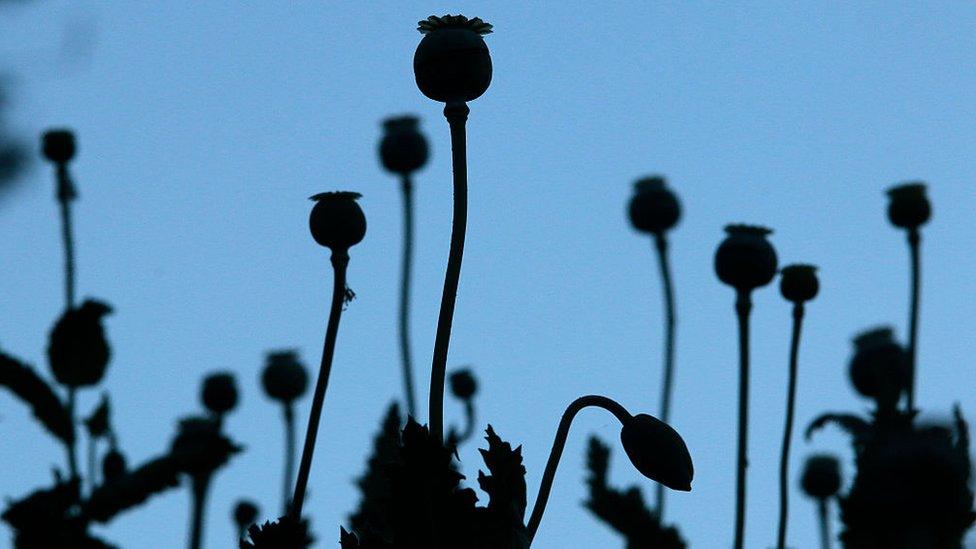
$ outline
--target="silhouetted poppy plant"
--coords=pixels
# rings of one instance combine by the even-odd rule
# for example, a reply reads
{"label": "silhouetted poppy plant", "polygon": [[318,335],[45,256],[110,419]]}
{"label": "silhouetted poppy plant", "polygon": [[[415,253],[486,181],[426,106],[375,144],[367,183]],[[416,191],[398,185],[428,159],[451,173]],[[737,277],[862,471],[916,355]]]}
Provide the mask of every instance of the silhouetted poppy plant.
{"label": "silhouetted poppy plant", "polygon": [[308,383],[308,374],[305,367],[298,359],[297,352],[290,350],[268,353],[265,368],[262,373],[261,380],[265,393],[271,398],[281,403],[285,428],[283,487],[283,513],[287,513],[290,503],[291,492],[294,486],[293,479],[295,438],[294,401],[306,392]]}
{"label": "silhouetted poppy plant", "polygon": [[817,502],[821,537],[821,545],[823,549],[829,549],[831,542],[829,514],[829,500],[836,495],[841,486],[842,480],[839,460],[832,455],[818,454],[809,457],[806,461],[800,484],[805,494]]}

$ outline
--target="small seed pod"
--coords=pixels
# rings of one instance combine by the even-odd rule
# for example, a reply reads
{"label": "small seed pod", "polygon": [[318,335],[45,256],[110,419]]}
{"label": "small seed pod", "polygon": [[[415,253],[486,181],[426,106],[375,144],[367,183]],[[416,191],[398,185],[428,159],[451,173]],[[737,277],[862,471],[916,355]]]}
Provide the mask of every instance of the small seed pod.
{"label": "small seed pod", "polygon": [[366,230],[366,221],[364,213],[356,201],[362,195],[354,192],[328,192],[314,195],[310,199],[316,202],[310,215],[310,229],[313,237],[317,243],[332,250],[345,252],[350,247],[360,242],[364,237]]}
{"label": "small seed pod", "polygon": [[782,295],[785,299],[794,303],[802,303],[811,300],[818,294],[819,288],[819,283],[816,273],[816,267],[812,265],[800,264],[792,264],[781,269],[780,290]]}
{"label": "small seed pod", "polygon": [[646,477],[675,490],[690,491],[694,473],[691,457],[683,439],[671,426],[647,414],[637,414],[626,421],[621,431],[621,441],[626,453],[637,470]]}
{"label": "small seed pod", "polygon": [[127,464],[124,455],[116,449],[113,448],[105,455],[102,461],[102,466],[103,482],[107,483],[123,475],[126,471]]}
{"label": "small seed pod", "polygon": [[887,192],[889,197],[888,214],[889,221],[897,227],[908,229],[916,229],[927,222],[931,215],[931,205],[926,195],[926,185],[921,182],[909,182],[890,188]]}
{"label": "small seed pod", "polygon": [[297,352],[291,350],[268,353],[265,368],[262,373],[262,383],[265,393],[271,398],[286,404],[290,403],[305,393],[308,385],[308,372],[298,359]]}
{"label": "small seed pod", "polygon": [[233,519],[239,531],[243,531],[248,527],[256,522],[259,512],[259,508],[254,502],[247,500],[239,500],[235,506],[233,512]]}
{"label": "small seed pod", "polygon": [[385,169],[395,174],[406,175],[423,167],[428,159],[428,141],[418,129],[419,119],[413,115],[385,119],[383,123],[384,134],[379,149],[381,161]]}
{"label": "small seed pod", "polygon": [[69,129],[52,129],[45,132],[42,137],[42,152],[46,159],[55,164],[65,164],[74,158],[76,151],[76,144],[74,134]]}
{"label": "small seed pod", "polygon": [[842,485],[842,480],[839,461],[834,456],[823,454],[810,456],[807,460],[801,478],[801,486],[803,490],[810,498],[823,499],[836,495]]}
{"label": "small seed pod", "polygon": [[909,377],[909,362],[906,350],[894,340],[892,328],[888,327],[880,327],[860,333],[853,339],[855,351],[849,365],[849,372],[852,383],[857,391],[864,396],[878,400],[880,405],[895,405],[902,391],[907,388]]}
{"label": "small seed pod", "polygon": [[238,399],[238,392],[233,374],[226,372],[222,372],[209,375],[205,378],[202,388],[201,397],[203,403],[206,408],[215,414],[222,415],[230,411],[236,406]]}
{"label": "small seed pod", "polygon": [[414,59],[414,71],[417,84],[422,93],[429,98],[441,102],[467,102],[480,97],[489,87],[492,76],[492,65],[489,50],[482,36],[490,33],[492,26],[477,18],[469,19],[462,15],[431,16],[418,23],[418,30],[425,35],[417,47]]}
{"label": "small seed pod", "polygon": [[638,180],[634,186],[634,194],[630,200],[628,210],[631,223],[638,231],[656,234],[662,234],[676,225],[680,218],[681,212],[680,204],[675,194],[666,187],[665,178],[658,176],[652,176]]}
{"label": "small seed pod", "polygon": [[716,273],[721,281],[741,291],[748,291],[769,284],[775,275],[777,268],[777,256],[775,250],[766,237],[773,231],[763,227],[735,224],[725,227],[727,236],[717,249],[714,265]]}
{"label": "small seed pod", "polygon": [[468,369],[463,369],[452,373],[449,379],[452,393],[455,397],[461,400],[469,400],[477,393],[477,381],[472,372]]}

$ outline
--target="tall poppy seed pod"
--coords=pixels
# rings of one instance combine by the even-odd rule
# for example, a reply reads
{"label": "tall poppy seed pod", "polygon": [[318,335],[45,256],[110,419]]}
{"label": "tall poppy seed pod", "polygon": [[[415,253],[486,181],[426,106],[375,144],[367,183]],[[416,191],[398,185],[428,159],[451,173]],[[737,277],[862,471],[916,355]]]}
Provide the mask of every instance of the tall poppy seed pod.
{"label": "tall poppy seed pod", "polygon": [[472,398],[477,392],[477,381],[472,372],[468,369],[463,369],[452,373],[449,379],[452,393],[457,398],[461,400],[467,400]]}
{"label": "tall poppy seed pod", "polygon": [[850,378],[856,390],[861,394],[867,397],[882,399],[886,401],[897,400],[898,396],[907,386],[909,373],[907,353],[903,347],[895,341],[891,327],[880,327],[860,333],[853,339],[855,351],[849,365]]}
{"label": "tall poppy seed pod", "polygon": [[383,121],[384,134],[380,143],[379,151],[381,160],[385,169],[395,174],[406,175],[423,167],[427,161],[429,153],[427,138],[418,130],[419,120],[416,116],[402,116],[387,119]]}
{"label": "tall poppy seed pod", "polygon": [[102,471],[104,482],[107,483],[123,475],[126,471],[127,464],[124,455],[116,449],[111,449],[104,457],[102,461]]}
{"label": "tall poppy seed pod", "polygon": [[887,212],[890,223],[898,227],[908,229],[916,229],[927,222],[931,215],[931,205],[926,195],[926,185],[921,182],[909,182],[888,189],[889,203]]}
{"label": "tall poppy seed pod", "polygon": [[210,374],[205,379],[202,386],[201,397],[202,401],[206,408],[217,415],[221,415],[226,413],[233,409],[236,405],[238,400],[238,391],[233,373],[225,372]]}
{"label": "tall poppy seed pod", "polygon": [[73,132],[67,129],[52,129],[45,132],[42,137],[42,152],[46,159],[55,164],[65,164],[74,158],[76,151],[76,142]]}
{"label": "tall poppy seed pod", "polygon": [[256,522],[258,516],[259,510],[258,506],[254,502],[247,500],[239,500],[235,506],[233,512],[233,518],[240,532],[242,532],[248,527]]}
{"label": "tall poppy seed pod", "polygon": [[800,303],[811,300],[818,294],[819,288],[819,283],[816,273],[816,267],[812,265],[800,264],[792,264],[781,269],[780,290],[783,297],[789,301],[796,303]]}
{"label": "tall poppy seed pod", "polygon": [[262,373],[262,383],[265,393],[271,398],[286,403],[290,403],[305,393],[308,385],[308,374],[306,369],[300,362],[296,351],[288,350],[267,353],[266,366]]}
{"label": "tall poppy seed pod", "polygon": [[675,194],[666,187],[665,179],[660,176],[650,176],[638,180],[634,186],[634,194],[630,200],[628,210],[631,223],[638,231],[656,234],[661,234],[675,226],[680,219],[681,211],[680,204]]}
{"label": "tall poppy seed pod", "polygon": [[637,470],[646,477],[674,490],[690,491],[694,473],[692,461],[686,445],[681,436],[669,425],[647,414],[637,414],[624,422],[620,437],[626,453]]}
{"label": "tall poppy seed pod", "polygon": [[113,310],[108,304],[96,300],[88,299],[79,307],[68,310],[59,318],[51,332],[47,351],[51,369],[58,382],[69,387],[91,386],[98,383],[104,376],[110,357],[110,350],[101,319]]}
{"label": "tall poppy seed pod", "polygon": [[482,36],[492,32],[492,26],[478,18],[469,19],[462,15],[446,15],[441,17],[431,16],[418,23],[418,29],[424,36],[417,48],[414,59],[414,71],[417,84],[422,93],[429,98],[441,102],[467,102],[480,97],[489,87],[492,76],[492,65],[489,50]]}
{"label": "tall poppy seed pod", "polygon": [[777,256],[775,250],[766,237],[773,232],[769,228],[739,224],[732,224],[725,228],[727,236],[717,249],[714,265],[716,273],[721,281],[741,291],[749,291],[770,283],[777,272]]}
{"label": "tall poppy seed pod", "polygon": [[366,231],[366,221],[364,213],[356,201],[362,195],[354,192],[340,192],[319,193],[309,198],[316,202],[311,212],[309,222],[312,235],[317,243],[334,251],[345,251],[362,240]]}
{"label": "tall poppy seed pod", "polygon": [[805,464],[801,479],[801,486],[803,490],[810,498],[823,499],[836,495],[842,485],[842,480],[839,461],[836,457],[824,454],[809,456]]}

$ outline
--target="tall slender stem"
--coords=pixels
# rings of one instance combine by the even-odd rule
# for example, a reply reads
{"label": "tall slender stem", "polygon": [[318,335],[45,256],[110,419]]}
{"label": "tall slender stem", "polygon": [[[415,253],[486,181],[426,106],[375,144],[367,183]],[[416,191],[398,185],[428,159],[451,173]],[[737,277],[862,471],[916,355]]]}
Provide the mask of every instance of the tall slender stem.
{"label": "tall slender stem", "polygon": [[96,485],[96,475],[95,468],[97,439],[93,436],[88,436],[88,453],[87,458],[88,464],[88,480],[90,492],[94,492]]}
{"label": "tall slender stem", "polygon": [[412,369],[412,361],[409,328],[409,309],[412,267],[413,243],[413,185],[409,174],[403,174],[401,184],[403,199],[403,251],[400,296],[399,311],[399,337],[405,396],[408,415],[416,418],[416,411]]}
{"label": "tall slender stem", "polygon": [[295,436],[295,424],[293,403],[290,401],[284,404],[285,443],[283,485],[283,514],[289,513],[291,491],[294,486]]}
{"label": "tall slender stem", "polygon": [[[70,478],[73,479],[78,478],[78,470],[76,454],[76,437],[75,435],[67,445],[68,462]],[[73,386],[67,386],[67,411],[72,430],[76,433],[74,415],[76,404],[76,388]]]}
{"label": "tall slender stem", "polygon": [[[668,244],[664,233],[656,233],[655,242],[658,257],[664,297],[665,315],[664,376],[662,388],[661,405],[661,420],[669,424],[674,367],[676,320],[675,301],[668,255]],[[665,497],[664,486],[659,483],[655,487],[656,507],[659,520],[663,521]]]}
{"label": "tall slender stem", "polygon": [[830,523],[829,522],[828,506],[829,502],[828,498],[820,498],[818,501],[818,515],[820,524],[821,544],[822,549],[830,549],[831,545]]}
{"label": "tall slender stem", "polygon": [[429,419],[432,436],[443,443],[443,403],[446,368],[451,331],[464,248],[467,212],[467,177],[465,124],[469,110],[466,104],[462,103],[448,103],[443,112],[450,125],[452,147],[454,204],[453,209],[453,221],[449,254],[435,339],[432,364],[429,404]]}
{"label": "tall slender stem", "polygon": [[622,424],[632,417],[628,411],[615,401],[606,397],[595,395],[587,395],[577,399],[570,404],[565,411],[560,421],[540,485],[527,528],[529,545],[534,538],[542,519],[551,490],[555,475],[568,435],[571,424],[576,415],[584,408],[592,406],[603,408],[613,413]]}
{"label": "tall slender stem", "polygon": [[777,545],[778,549],[785,549],[788,513],[788,494],[789,490],[788,477],[788,465],[794,418],[799,345],[802,321],[804,313],[804,305],[798,302],[793,305],[793,322],[789,361],[789,373],[786,416],[780,463],[779,476],[780,502],[779,514],[778,539]]}
{"label": "tall slender stem", "polygon": [[745,512],[746,504],[746,474],[747,464],[748,416],[749,370],[749,316],[751,309],[750,292],[741,290],[737,294],[736,306],[739,328],[739,348],[740,366],[739,389],[738,432],[736,486],[735,525],[734,545],[735,549],[742,549],[744,545]]}
{"label": "tall slender stem", "polygon": [[189,544],[190,549],[199,549],[202,545],[202,536],[205,506],[205,501],[210,481],[210,474],[199,476],[194,476],[192,483],[192,519],[190,543]]}
{"label": "tall slender stem", "polygon": [[320,368],[314,395],[296,484],[290,512],[296,520],[300,520],[309,477],[312,459],[325,395],[332,364],[340,318],[345,297],[346,281],[346,271],[349,259],[347,251],[334,251],[331,260],[334,270],[334,284],[331,304]]}
{"label": "tall slender stem", "polygon": [[70,203],[76,196],[68,171],[66,163],[58,163],[56,172],[57,184],[57,198],[60,209],[62,236],[64,250],[65,288],[65,309],[70,310],[75,304],[75,277],[74,244]]}
{"label": "tall slender stem", "polygon": [[916,378],[917,334],[918,324],[920,284],[920,234],[917,229],[910,229],[908,233],[908,239],[910,251],[911,269],[911,298],[909,328],[909,340],[908,347],[910,380],[907,395],[907,405],[909,413],[914,411],[915,382]]}

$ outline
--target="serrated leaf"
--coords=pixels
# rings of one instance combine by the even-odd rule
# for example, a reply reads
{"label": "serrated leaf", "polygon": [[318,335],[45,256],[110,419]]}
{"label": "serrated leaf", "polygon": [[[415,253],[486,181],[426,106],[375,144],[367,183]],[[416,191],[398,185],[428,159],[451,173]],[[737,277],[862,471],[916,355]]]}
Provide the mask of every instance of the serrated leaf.
{"label": "serrated leaf", "polygon": [[520,523],[524,521],[526,505],[526,485],[524,476],[526,471],[522,462],[521,445],[513,450],[510,444],[502,440],[489,424],[486,430],[486,439],[489,445],[488,449],[478,449],[491,474],[487,475],[479,471],[479,485],[489,496],[488,510],[501,514]]}
{"label": "serrated leaf", "polygon": [[64,444],[69,445],[73,443],[75,438],[74,428],[66,408],[54,391],[30,366],[8,355],[0,353],[0,386],[6,387],[31,408],[33,414],[44,427]]}
{"label": "serrated leaf", "polygon": [[121,512],[141,504],[154,495],[178,486],[180,469],[178,462],[171,456],[167,455],[149,461],[138,467],[95,489],[83,506],[83,514],[92,520],[104,523],[110,521]]}

